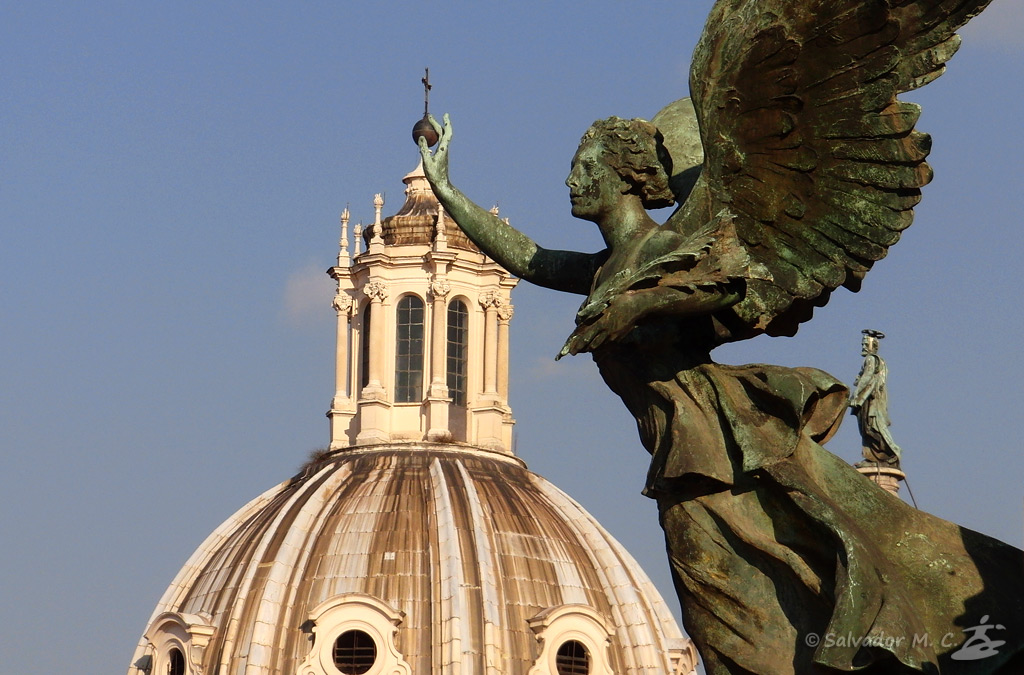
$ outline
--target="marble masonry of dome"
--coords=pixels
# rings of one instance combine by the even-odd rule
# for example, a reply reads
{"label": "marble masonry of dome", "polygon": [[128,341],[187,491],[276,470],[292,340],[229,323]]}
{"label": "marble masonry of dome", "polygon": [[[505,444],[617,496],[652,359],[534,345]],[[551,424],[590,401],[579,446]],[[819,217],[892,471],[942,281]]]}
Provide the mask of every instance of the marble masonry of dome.
{"label": "marble masonry of dome", "polygon": [[338,261],[327,273],[338,282],[333,306],[337,316],[335,391],[329,408],[330,443],[296,476],[266,491],[225,521],[189,558],[159,601],[131,659],[128,675],[694,675],[697,655],[648,577],[621,545],[575,501],[536,473],[512,452],[513,415],[508,403],[508,327],[514,313],[509,294],[518,281],[452,231],[418,170],[406,177],[406,202],[396,215],[382,220],[383,199],[378,195],[366,243],[357,227],[349,250],[348,210],[343,214]]}
{"label": "marble masonry of dome", "polygon": [[[177,576],[157,608],[157,617],[178,614],[215,629],[201,658],[205,673],[332,673],[330,656],[321,664],[317,643],[332,647],[340,634],[354,626],[395,649],[394,666],[404,662],[412,673],[529,673],[545,642],[574,639],[590,647],[593,661],[602,655],[610,673],[667,673],[671,654],[677,660],[693,659],[665,604],[637,564],[610,535],[574,501],[514,458],[494,453],[453,450],[443,444],[414,444],[407,448],[385,447],[335,451],[307,472],[268,491],[238,512],[204,542]],[[331,611],[351,614],[318,620]],[[545,626],[545,610],[558,615]]]}

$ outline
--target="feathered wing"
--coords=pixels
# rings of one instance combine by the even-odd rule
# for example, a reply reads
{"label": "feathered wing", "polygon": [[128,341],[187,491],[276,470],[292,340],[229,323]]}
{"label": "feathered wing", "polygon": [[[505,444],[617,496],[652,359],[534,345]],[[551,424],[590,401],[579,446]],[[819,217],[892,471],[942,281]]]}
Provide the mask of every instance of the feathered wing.
{"label": "feathered wing", "polygon": [[960,43],[954,31],[986,6],[990,0],[717,0],[694,56],[690,84],[705,153],[701,178],[686,204],[668,223],[681,231],[692,230],[698,220],[725,210],[733,215],[737,235],[749,253],[751,268],[763,271],[749,280],[746,297],[721,318],[740,337],[761,332],[788,336],[841,285],[856,290],[864,275],[911,223],[912,211],[932,173],[926,161],[931,137],[913,129],[921,111],[917,105],[896,100],[898,94],[923,85],[938,77]]}

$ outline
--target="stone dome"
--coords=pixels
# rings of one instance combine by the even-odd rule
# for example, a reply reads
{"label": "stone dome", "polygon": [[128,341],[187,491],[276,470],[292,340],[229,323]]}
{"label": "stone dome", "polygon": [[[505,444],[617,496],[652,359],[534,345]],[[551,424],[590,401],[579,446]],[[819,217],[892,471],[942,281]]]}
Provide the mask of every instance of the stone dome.
{"label": "stone dome", "polygon": [[[346,448],[322,456],[299,475],[267,491],[223,523],[192,555],[165,593],[136,652],[132,674],[167,662],[172,673],[175,664],[160,655],[161,645],[174,644],[184,672],[223,675],[263,673],[457,673],[487,675],[532,675],[561,672],[624,675],[690,673],[696,658],[690,642],[683,637],[664,601],[633,558],[576,502],[513,456],[462,445],[419,442]],[[348,637],[360,632],[373,640],[373,655],[363,670],[333,663]],[[582,645],[586,669],[566,670],[555,666],[566,644]]]}

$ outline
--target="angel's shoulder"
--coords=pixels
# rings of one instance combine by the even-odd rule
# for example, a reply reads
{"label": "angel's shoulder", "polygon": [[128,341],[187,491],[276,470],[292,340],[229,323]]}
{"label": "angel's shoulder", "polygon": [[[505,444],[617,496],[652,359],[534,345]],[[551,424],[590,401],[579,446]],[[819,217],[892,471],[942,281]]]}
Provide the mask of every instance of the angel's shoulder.
{"label": "angel's shoulder", "polygon": [[653,230],[642,244],[643,251],[655,254],[663,254],[684,247],[688,242],[688,238],[672,229],[664,227],[660,227]]}

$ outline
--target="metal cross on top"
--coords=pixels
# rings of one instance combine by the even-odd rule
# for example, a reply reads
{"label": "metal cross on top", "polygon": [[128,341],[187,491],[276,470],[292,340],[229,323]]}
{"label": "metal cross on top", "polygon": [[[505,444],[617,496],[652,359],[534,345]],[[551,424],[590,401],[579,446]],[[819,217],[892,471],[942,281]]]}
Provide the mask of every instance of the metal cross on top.
{"label": "metal cross on top", "polygon": [[429,92],[432,87],[429,81],[429,68],[425,68],[425,77],[420,79],[424,86],[424,116],[428,115],[429,101]]}

